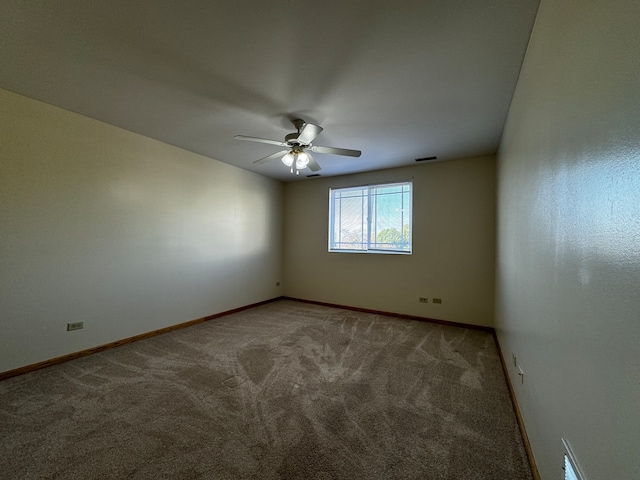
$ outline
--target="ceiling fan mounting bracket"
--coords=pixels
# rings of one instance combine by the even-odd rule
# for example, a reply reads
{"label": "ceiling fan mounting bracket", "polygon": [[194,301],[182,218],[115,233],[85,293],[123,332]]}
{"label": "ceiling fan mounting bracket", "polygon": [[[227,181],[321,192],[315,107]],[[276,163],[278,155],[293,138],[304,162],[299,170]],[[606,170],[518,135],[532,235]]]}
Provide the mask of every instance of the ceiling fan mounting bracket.
{"label": "ceiling fan mounting bracket", "polygon": [[297,118],[299,119],[294,119],[293,118],[292,123],[299,133],[302,128],[305,124],[306,123],[304,120]]}

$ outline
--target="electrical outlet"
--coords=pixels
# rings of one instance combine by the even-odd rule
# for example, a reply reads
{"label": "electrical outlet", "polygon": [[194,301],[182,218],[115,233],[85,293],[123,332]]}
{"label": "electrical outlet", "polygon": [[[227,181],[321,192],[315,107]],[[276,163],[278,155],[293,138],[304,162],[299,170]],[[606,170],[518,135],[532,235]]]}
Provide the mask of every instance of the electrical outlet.
{"label": "electrical outlet", "polygon": [[518,375],[519,375],[521,380],[521,384],[525,383],[524,382],[524,373],[521,367],[518,367],[518,371],[519,371]]}
{"label": "electrical outlet", "polygon": [[82,329],[84,328],[84,322],[73,322],[67,324],[67,331],[70,331]]}
{"label": "electrical outlet", "polygon": [[440,304],[442,303],[442,299],[440,298],[434,298],[433,297],[432,302],[436,304]]}
{"label": "electrical outlet", "polygon": [[428,298],[424,297],[419,297],[419,303],[428,303]]}

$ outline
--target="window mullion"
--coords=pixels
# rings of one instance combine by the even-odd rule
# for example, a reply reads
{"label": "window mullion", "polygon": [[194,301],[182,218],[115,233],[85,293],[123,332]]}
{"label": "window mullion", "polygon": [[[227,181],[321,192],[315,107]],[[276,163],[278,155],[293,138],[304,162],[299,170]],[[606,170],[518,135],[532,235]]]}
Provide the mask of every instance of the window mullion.
{"label": "window mullion", "polygon": [[367,202],[368,206],[367,213],[367,229],[366,236],[367,240],[366,245],[366,250],[370,250],[371,246],[371,234],[372,230],[371,226],[372,220],[372,209],[374,208],[373,203],[374,203],[371,198],[371,187],[367,187]]}
{"label": "window mullion", "polygon": [[[331,192],[330,205],[331,205],[330,220],[330,244],[331,248],[335,248],[336,241],[335,232],[335,225],[336,219],[335,215],[336,209],[336,196],[335,192]],[[339,223],[341,220],[341,216],[338,219]],[[338,242],[341,239],[337,238]]]}

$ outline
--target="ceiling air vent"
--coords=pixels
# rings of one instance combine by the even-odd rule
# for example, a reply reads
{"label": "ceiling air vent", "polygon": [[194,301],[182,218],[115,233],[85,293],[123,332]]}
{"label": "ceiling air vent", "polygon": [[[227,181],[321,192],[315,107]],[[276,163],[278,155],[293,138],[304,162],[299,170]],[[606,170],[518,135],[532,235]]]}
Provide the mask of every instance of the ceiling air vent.
{"label": "ceiling air vent", "polygon": [[427,157],[416,159],[415,160],[416,162],[420,162],[431,161],[437,160],[437,156],[429,156],[431,157]]}
{"label": "ceiling air vent", "polygon": [[305,176],[308,178],[314,177],[318,177],[322,175],[319,174],[312,174]]}

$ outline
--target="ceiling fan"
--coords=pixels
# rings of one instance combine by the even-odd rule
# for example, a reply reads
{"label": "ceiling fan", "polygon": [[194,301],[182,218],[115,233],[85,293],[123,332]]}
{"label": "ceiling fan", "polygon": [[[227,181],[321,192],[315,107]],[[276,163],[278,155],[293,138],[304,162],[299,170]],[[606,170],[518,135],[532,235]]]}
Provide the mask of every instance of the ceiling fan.
{"label": "ceiling fan", "polygon": [[280,158],[283,163],[291,169],[291,173],[298,175],[300,170],[307,168],[314,172],[321,170],[320,166],[309,152],[356,157],[361,156],[361,151],[315,145],[312,144],[313,140],[322,132],[323,128],[314,124],[306,123],[300,119],[294,119],[292,122],[297,131],[286,135],[284,141],[273,140],[241,135],[235,135],[235,139],[269,144],[282,147],[286,147],[286,149],[257,160],[252,163],[257,164],[261,164],[274,159]]}

